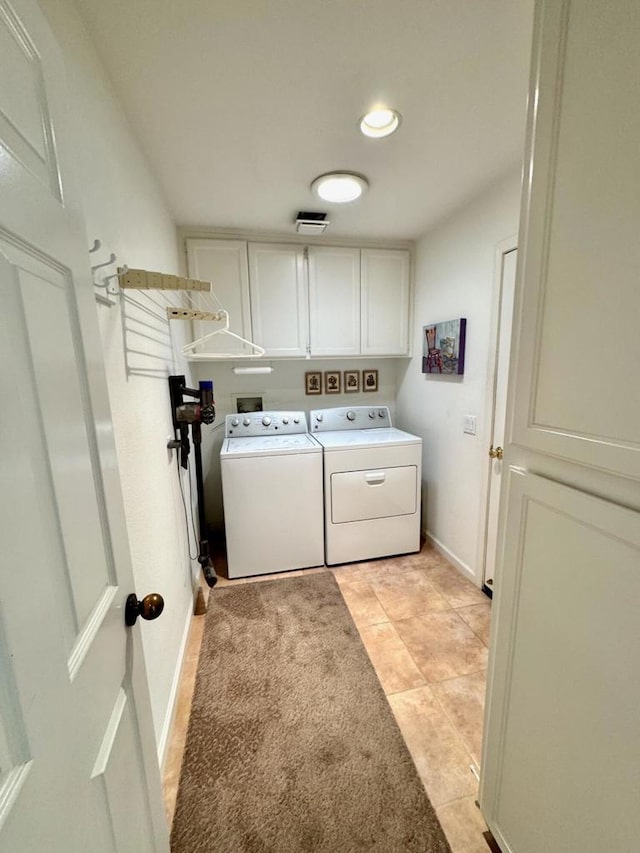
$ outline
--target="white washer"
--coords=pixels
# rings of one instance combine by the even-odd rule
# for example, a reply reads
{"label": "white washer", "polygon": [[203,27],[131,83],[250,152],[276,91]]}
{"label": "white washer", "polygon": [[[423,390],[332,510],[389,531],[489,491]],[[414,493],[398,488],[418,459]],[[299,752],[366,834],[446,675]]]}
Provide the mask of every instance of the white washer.
{"label": "white washer", "polygon": [[313,410],[310,414],[312,433],[324,448],[325,556],[327,565],[332,565],[418,551],[420,547],[420,521],[422,438],[391,427],[389,407],[354,407]]}
{"label": "white washer", "polygon": [[304,412],[259,412],[245,415],[228,415],[225,419],[225,439],[220,453],[229,578],[245,577],[316,566],[324,565],[322,447],[308,434],[306,418]]}

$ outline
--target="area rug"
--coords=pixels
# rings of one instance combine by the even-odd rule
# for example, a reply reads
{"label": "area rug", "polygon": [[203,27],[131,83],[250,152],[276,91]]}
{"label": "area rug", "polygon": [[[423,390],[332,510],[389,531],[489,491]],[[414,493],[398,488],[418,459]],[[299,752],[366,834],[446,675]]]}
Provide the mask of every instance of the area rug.
{"label": "area rug", "polygon": [[332,573],[326,573],[214,589],[207,615],[171,839],[173,853],[307,853],[351,853],[355,851],[442,853],[450,850]]}

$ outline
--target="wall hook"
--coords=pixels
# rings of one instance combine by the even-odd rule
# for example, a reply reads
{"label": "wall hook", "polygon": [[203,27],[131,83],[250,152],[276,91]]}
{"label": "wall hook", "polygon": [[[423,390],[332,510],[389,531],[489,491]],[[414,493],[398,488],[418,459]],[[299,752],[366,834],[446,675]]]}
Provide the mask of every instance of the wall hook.
{"label": "wall hook", "polygon": [[90,252],[88,253],[94,253],[100,249],[102,244],[100,240],[96,238],[92,246],[88,251]]}
{"label": "wall hook", "polygon": [[91,266],[92,273],[94,273],[99,269],[108,266],[112,264],[116,261],[116,255],[113,253],[111,253],[110,257],[107,261]]}

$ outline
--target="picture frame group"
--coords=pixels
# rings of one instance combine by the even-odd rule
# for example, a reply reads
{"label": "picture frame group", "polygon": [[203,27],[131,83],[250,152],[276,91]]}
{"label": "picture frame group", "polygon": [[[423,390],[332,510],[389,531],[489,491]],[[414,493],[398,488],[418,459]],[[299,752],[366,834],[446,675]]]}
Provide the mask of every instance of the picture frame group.
{"label": "picture frame group", "polygon": [[367,369],[363,370],[325,371],[305,371],[305,395],[333,395],[345,393],[374,392],[378,391],[378,369]]}

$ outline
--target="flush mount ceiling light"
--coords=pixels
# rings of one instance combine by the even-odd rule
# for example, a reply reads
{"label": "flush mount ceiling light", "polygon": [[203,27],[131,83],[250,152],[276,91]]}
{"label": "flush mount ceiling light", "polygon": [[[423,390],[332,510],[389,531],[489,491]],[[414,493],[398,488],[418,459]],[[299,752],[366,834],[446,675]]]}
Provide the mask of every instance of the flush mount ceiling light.
{"label": "flush mount ceiling light", "polygon": [[400,126],[401,116],[397,111],[389,108],[379,108],[371,111],[361,118],[359,124],[360,131],[366,136],[373,138],[380,138],[385,137],[393,133]]}
{"label": "flush mount ceiling light", "polygon": [[346,203],[354,201],[359,198],[368,187],[368,183],[365,177],[356,173],[346,172],[332,172],[317,177],[311,184],[312,191],[324,201],[335,203]]}

